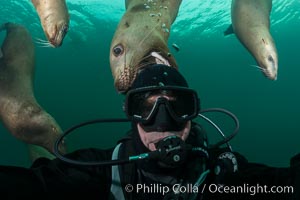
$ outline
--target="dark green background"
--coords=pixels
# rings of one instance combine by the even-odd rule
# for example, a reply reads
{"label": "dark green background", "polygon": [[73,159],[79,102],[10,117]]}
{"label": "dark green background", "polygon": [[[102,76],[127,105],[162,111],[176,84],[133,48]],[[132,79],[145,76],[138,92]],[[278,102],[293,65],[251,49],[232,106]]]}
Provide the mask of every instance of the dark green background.
{"label": "dark green background", "polygon": [[[240,131],[237,137],[232,140],[233,148],[246,156],[250,161],[263,163],[276,166],[288,166],[290,157],[300,152],[300,133],[299,129],[300,99],[299,89],[300,57],[300,26],[299,1],[277,0],[273,6],[271,31],[277,46],[279,58],[278,80],[274,82],[267,79],[255,68],[250,66],[256,62],[234,36],[224,37],[223,32],[230,23],[230,3],[223,4],[219,1],[200,3],[196,1],[183,2],[178,18],[174,25],[169,42],[170,46],[174,42],[180,47],[180,51],[176,52],[170,47],[179,64],[180,70],[189,82],[191,87],[199,92],[202,108],[217,107],[225,108],[236,114],[240,121]],[[71,16],[71,27],[62,47],[56,49],[40,47],[36,42],[35,95],[40,104],[56,119],[63,129],[67,128],[82,121],[96,118],[119,117],[126,117],[122,111],[123,97],[115,91],[109,65],[109,47],[115,29],[124,9],[120,4],[121,0],[114,2],[110,5],[99,0],[81,4],[77,1],[67,1]],[[129,124],[107,124],[103,125],[94,125],[75,132],[68,140],[69,150],[85,147],[97,147],[104,148],[112,146],[129,128]],[[34,38],[45,39],[36,14],[29,1],[21,0],[17,1],[7,0],[0,0],[0,24],[9,21],[23,24],[30,30]],[[5,164],[23,166],[30,166],[26,145],[14,138],[0,124],[0,164]],[[214,120],[228,133],[233,129],[233,122],[219,114],[210,114],[209,117]],[[214,130],[207,127],[212,143],[220,138]],[[0,42],[4,37],[4,33],[0,32]],[[200,122],[207,126],[206,122],[200,120]]]}

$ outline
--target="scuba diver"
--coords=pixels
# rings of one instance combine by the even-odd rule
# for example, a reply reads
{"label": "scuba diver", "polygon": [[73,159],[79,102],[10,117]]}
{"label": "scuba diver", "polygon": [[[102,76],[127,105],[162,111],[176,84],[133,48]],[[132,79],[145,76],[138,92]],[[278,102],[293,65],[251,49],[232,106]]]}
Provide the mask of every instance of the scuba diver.
{"label": "scuba diver", "polygon": [[241,154],[232,151],[230,145],[223,147],[236,133],[238,128],[238,120],[234,117],[237,127],[231,136],[216,144],[209,144],[206,133],[201,126],[193,121],[201,113],[206,112],[200,108],[200,101],[196,92],[188,87],[186,80],[175,68],[160,64],[154,64],[139,70],[135,79],[127,93],[124,105],[124,110],[132,126],[126,137],[122,138],[115,147],[107,150],[93,149],[83,149],[64,155],[60,154],[57,147],[64,136],[76,128],[95,122],[87,122],[69,129],[57,142],[55,149],[56,159],[38,158],[30,168],[7,166],[0,166],[0,194],[8,199],[18,199],[22,197],[26,197],[43,199],[68,198],[72,197],[90,199],[114,199],[121,200],[134,199],[143,200],[150,199],[179,200],[246,199],[300,199],[299,193],[300,183],[300,155],[294,157],[291,161],[291,166],[287,168],[277,168],[248,162]]}

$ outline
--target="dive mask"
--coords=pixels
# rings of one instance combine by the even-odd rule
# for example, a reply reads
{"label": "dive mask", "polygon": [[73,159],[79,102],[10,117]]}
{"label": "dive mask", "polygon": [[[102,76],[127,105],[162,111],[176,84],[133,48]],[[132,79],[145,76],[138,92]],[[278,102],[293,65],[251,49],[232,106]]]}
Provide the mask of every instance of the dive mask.
{"label": "dive mask", "polygon": [[192,90],[185,87],[171,86],[150,86],[141,88],[130,90],[127,94],[125,102],[125,111],[129,119],[135,122],[141,123],[147,131],[177,131],[182,129],[186,123],[188,121],[196,117],[200,109],[199,103],[199,99],[196,92]]}

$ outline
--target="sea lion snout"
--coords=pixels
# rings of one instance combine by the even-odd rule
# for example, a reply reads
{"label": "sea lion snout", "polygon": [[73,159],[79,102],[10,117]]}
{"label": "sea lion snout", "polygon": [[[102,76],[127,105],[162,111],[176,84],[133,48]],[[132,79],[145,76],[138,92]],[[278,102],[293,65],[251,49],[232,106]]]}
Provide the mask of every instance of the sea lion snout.
{"label": "sea lion snout", "polygon": [[260,65],[262,69],[262,71],[267,78],[271,80],[277,80],[277,76],[278,64],[277,56],[269,55],[263,60],[263,63],[260,63]]}
{"label": "sea lion snout", "polygon": [[46,32],[46,36],[51,45],[53,45],[53,47],[58,47],[62,45],[64,37],[65,37],[68,31],[69,27],[69,25],[68,24],[63,22],[62,24],[55,25],[52,29],[52,31],[48,31]]}

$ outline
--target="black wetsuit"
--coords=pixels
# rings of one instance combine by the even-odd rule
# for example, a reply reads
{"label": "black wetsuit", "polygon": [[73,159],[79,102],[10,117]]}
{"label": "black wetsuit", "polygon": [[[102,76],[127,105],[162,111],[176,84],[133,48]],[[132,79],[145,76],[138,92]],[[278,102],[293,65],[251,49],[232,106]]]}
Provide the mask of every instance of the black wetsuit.
{"label": "black wetsuit", "polygon": [[[67,164],[57,159],[49,160],[45,158],[36,160],[30,169],[17,167],[5,166],[0,166],[0,199],[25,199],[26,196],[32,199],[68,199],[75,198],[93,200],[110,199],[111,175],[112,170],[110,166],[104,167],[80,167]],[[277,168],[269,167],[265,165],[250,163],[242,156],[236,153],[239,170],[235,174],[227,173],[222,179],[225,187],[221,187],[218,193],[217,188],[216,176],[213,171],[207,176],[204,183],[199,186],[198,195],[197,199],[208,200],[219,200],[229,199],[234,200],[261,199],[265,200],[270,199],[276,199],[281,200],[288,199],[299,200],[300,180],[300,154],[292,159],[290,168]],[[144,184],[150,187],[144,193],[142,189],[138,194],[135,192],[125,194],[126,199],[149,199],[154,200],[163,198],[162,192],[156,188],[164,186],[160,182],[163,178],[158,177],[156,181],[153,173],[148,174],[138,169],[138,164],[130,164],[122,166],[121,180],[123,180],[122,187],[129,183],[136,187],[137,183]],[[76,151],[67,156],[77,160],[85,161],[106,160],[111,160],[113,149],[105,150],[87,149]],[[176,172],[178,176],[187,177],[183,174],[188,174],[193,175],[189,166],[183,166],[181,170]],[[286,186],[293,186],[293,192],[287,191]],[[234,186],[239,186],[241,190],[237,191]],[[258,188],[259,186],[264,187],[265,191]],[[281,186],[276,188],[271,186]],[[267,192],[272,189],[273,192]],[[204,192],[202,190],[205,185]],[[254,191],[253,187],[257,187]]]}

